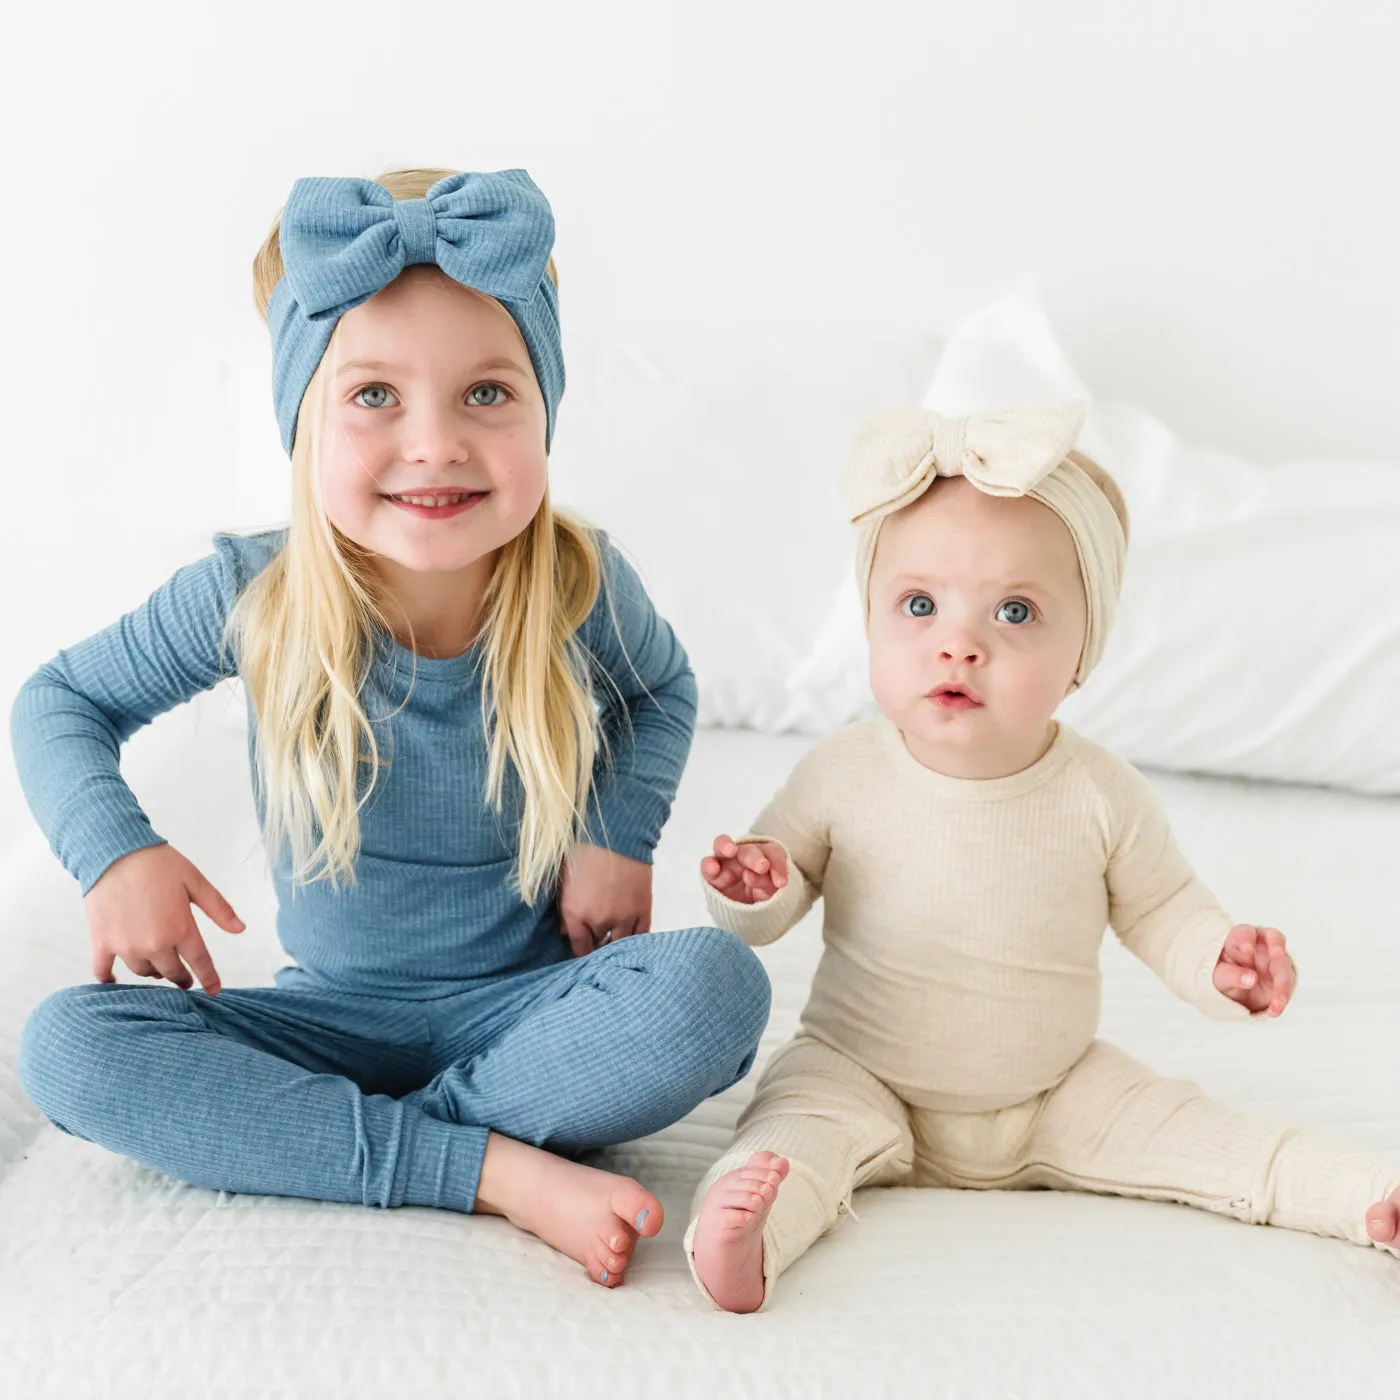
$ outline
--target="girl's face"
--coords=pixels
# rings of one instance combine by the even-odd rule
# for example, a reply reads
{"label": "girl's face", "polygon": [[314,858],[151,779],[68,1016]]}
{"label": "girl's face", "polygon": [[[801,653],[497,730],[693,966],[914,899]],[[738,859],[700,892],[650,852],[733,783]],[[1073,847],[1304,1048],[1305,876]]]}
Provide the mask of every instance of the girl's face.
{"label": "girl's face", "polygon": [[340,318],[327,354],[326,407],[319,459],[321,500],[327,517],[345,536],[370,553],[417,573],[468,569],[523,531],[539,509],[546,487],[545,406],[523,338],[509,313],[488,298],[457,283],[430,265],[408,267],[393,283]]}
{"label": "girl's face", "polygon": [[1071,685],[1085,638],[1087,607],[1073,540],[1066,526],[1048,507],[1029,498],[993,498],[961,478],[941,479],[917,501],[886,520],[881,527],[871,575],[868,631],[872,690],[882,711],[903,733],[910,752],[928,767],[957,777],[995,777],[1028,765],[1042,752],[1050,720]]}

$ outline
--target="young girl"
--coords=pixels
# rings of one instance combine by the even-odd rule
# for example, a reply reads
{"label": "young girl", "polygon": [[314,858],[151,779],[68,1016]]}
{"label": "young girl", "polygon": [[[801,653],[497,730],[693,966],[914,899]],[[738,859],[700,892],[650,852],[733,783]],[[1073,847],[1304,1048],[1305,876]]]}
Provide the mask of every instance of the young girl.
{"label": "young girl", "polygon": [[[684,652],[608,539],[550,508],[546,456],[563,387],[549,204],[526,174],[402,170],[380,179],[301,179],[254,263],[256,299],[272,330],[275,408],[292,465],[292,516],[286,532],[216,537],[213,554],[179,571],[140,608],[41,668],[18,696],[12,723],[19,771],[32,811],[85,895],[96,984],[61,990],[36,1009],[22,1037],[21,1074],[33,1101],[62,1129],[209,1189],[501,1214],[573,1258],[606,1287],[621,1283],[637,1240],[661,1228],[661,1204],[637,1183],[569,1160],[581,1151],[655,1132],[746,1073],[769,1009],[765,972],[733,935],[706,927],[649,936],[651,858],[691,742],[696,691]],[[235,674],[248,688],[255,795],[279,902],[278,937],[294,961],[270,989],[222,990],[190,905],[233,934],[244,925],[199,871],[154,832],[118,769],[119,744],[156,715]],[[114,960],[173,987],[112,986]]]}
{"label": "young girl", "polygon": [[1216,1018],[1276,1018],[1290,1001],[1296,974],[1278,930],[1233,924],[1180,856],[1152,791],[1133,767],[1052,719],[1059,702],[1094,669],[1111,626],[1127,541],[1127,510],[1111,477],[1073,449],[1083,412],[1074,404],[950,422],[922,411],[881,416],[857,441],[842,483],[851,518],[861,525],[856,573],[866,602],[872,688],[882,714],[829,735],[812,748],[740,843],[721,835],[701,867],[715,919],[757,945],[779,937],[824,897],[824,950],[799,1033],[768,1065],[730,1151],[702,1181],[686,1243],[697,1280],[711,1301],[736,1312],[762,1307],[775,1278],[846,1212],[855,1187],[892,1184],[984,1189],[1052,1187],[1184,1202],[1239,1218],[1386,1245],[1399,1244],[1400,1166],[1310,1130],[1271,1125],[1212,1103],[1194,1085],[1160,1078],[1096,1036],[1100,1002],[1099,947],[1106,924],[1177,993]]}

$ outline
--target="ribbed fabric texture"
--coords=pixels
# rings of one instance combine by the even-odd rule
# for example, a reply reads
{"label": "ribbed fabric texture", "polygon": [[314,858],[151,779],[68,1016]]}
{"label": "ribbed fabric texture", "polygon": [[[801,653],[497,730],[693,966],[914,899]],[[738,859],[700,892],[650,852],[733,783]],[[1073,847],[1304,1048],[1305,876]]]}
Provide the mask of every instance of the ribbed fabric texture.
{"label": "ribbed fabric texture", "polygon": [[[324,985],[405,996],[438,997],[476,979],[553,964],[567,955],[551,897],[529,908],[509,888],[521,810],[519,788],[508,783],[504,813],[498,817],[486,803],[487,739],[481,723],[479,647],[449,659],[419,658],[384,635],[363,698],[386,760],[372,796],[362,811],[358,884],[336,890],[326,880],[292,889],[285,852],[274,861],[279,937],[290,956]],[[218,535],[213,553],[179,571],[139,608],[45,664],[22,688],[11,715],[15,758],[27,801],[56,854],[86,893],[116,858],[161,841],[119,770],[119,746],[136,728],[237,671],[235,659],[220,650],[224,623],[237,594],[284,544],[284,533],[276,531],[249,537]],[[612,760],[599,774],[591,807],[590,840],[635,859],[649,860],[672,802],[693,734],[697,691],[684,651],[620,552],[604,539],[606,587],[579,634],[596,668]],[[250,712],[250,766],[257,728]]]}
{"label": "ribbed fabric texture", "polygon": [[[1018,1104],[982,1113],[948,1112],[911,1105],[853,1060],[812,1037],[798,1036],[773,1057],[739,1122],[732,1147],[708,1171],[697,1189],[685,1245],[693,1273],[698,1211],[714,1182],[761,1150],[787,1157],[791,1167],[762,1229],[766,1306],[774,1280],[821,1236],[853,1212],[851,1194],[864,1186],[906,1186],[982,1190],[1043,1188],[1084,1191],[1181,1203],[1253,1224],[1269,1224],[1371,1245],[1365,1226],[1366,1209],[1400,1187],[1400,1162],[1319,1131],[1272,1122],[1217,1104],[1189,1081],[1163,1078],[1107,1042],[1095,1041],[1058,1086]],[[696,1283],[713,1300],[696,1272]]]}
{"label": "ribbed fabric texture", "polygon": [[279,244],[285,270],[270,299],[267,321],[273,349],[273,394],[283,445],[290,453],[304,391],[327,348],[339,318],[393,281],[408,265],[433,263],[458,282],[499,299],[519,327],[545,402],[548,447],[565,384],[557,293],[546,268],[554,241],[554,218],[546,198],[523,169],[484,173],[464,172],[437,181],[421,199],[396,201],[377,182],[349,177],[308,177],[295,182],[279,222]]}
{"label": "ribbed fabric texture", "polygon": [[[216,997],[164,987],[80,985],[49,996],[26,1023],[19,1066],[29,1096],[59,1127],[181,1179],[214,1189],[471,1211],[489,1131],[571,1152],[643,1136],[666,1126],[747,1073],[769,1010],[769,984],[759,960],[732,934],[704,928],[630,938],[573,961],[560,934],[552,892],[530,909],[508,887],[520,817],[517,786],[499,818],[485,804],[486,738],[481,722],[477,648],[449,660],[419,658],[383,636],[364,697],[388,765],[362,813],[358,884],[338,891],[325,881],[292,890],[285,856],[274,862],[281,942],[299,965],[280,972],[276,988],[226,989]],[[55,851],[86,892],[118,856],[161,841],[119,772],[119,746],[138,726],[236,671],[220,648],[224,622],[237,595],[285,542],[277,531],[253,537],[217,536],[214,554],[180,571],[139,608],[43,667],[23,688],[12,715],[16,755],[26,796]],[[668,812],[693,733],[696,688],[683,651],[622,556],[604,539],[605,590],[580,633],[596,672],[613,757],[596,782],[590,838],[628,856],[648,861]]]}
{"label": "ribbed fabric texture", "polygon": [[1216,1104],[1190,1082],[1165,1079],[1096,1037],[1100,1008],[1100,948],[1106,924],[1177,993],[1214,1018],[1250,1020],[1247,1009],[1213,989],[1212,973],[1232,922],[1188,866],[1147,783],[1132,766],[1062,725],[1042,758],[1019,774],[983,781],[950,778],[925,769],[909,753],[896,726],[880,717],[833,732],[809,750],[745,836],[780,841],[788,851],[789,884],[762,905],[742,905],[705,886],[712,917],[753,945],[774,941],[824,898],[823,954],[798,1036],[771,1059],[726,1151],[697,1187],[685,1247],[693,1271],[698,1212],[713,1183],[761,1150],[787,1157],[791,1167],[763,1227],[765,1307],[775,1278],[851,1210],[851,1192],[868,1185],[1003,1189],[1051,1187],[1182,1202],[1254,1223],[1270,1223],[1368,1244],[1364,1212],[1400,1185],[1400,1164],[1322,1133],[1263,1121]]}
{"label": "ribbed fabric texture", "polygon": [[977,1111],[1015,1104],[1057,1083],[1094,1040],[1100,1012],[1100,948],[1106,924],[1178,994],[1219,1019],[1249,1019],[1249,1011],[1214,989],[1211,977],[1231,921],[1182,858],[1150,787],[1130,765],[1061,724],[1049,750],[1030,769],[986,782],[950,778],[927,770],[909,754],[896,727],[880,717],[833,732],[811,748],[747,834],[782,841],[789,855],[789,884],[767,903],[744,906],[705,886],[712,918],[753,945],[768,943],[793,926],[819,894],[824,901],[824,952],[802,1020],[803,1029],[841,1051],[917,1104],[953,1111]]}
{"label": "ribbed fabric texture", "polygon": [[656,1133],[741,1077],[750,1065],[770,1007],[767,980],[758,959],[733,936],[711,928],[631,937],[555,967],[484,982],[428,1002],[322,989],[294,970],[274,988],[226,989],[216,997],[169,987],[90,985],[67,988],[45,999],[26,1024],[20,1048],[20,1075],[31,1098],[58,1127],[185,1181],[217,1190],[297,1196],[381,1206],[423,1205],[471,1211],[489,1131],[570,1153]]}

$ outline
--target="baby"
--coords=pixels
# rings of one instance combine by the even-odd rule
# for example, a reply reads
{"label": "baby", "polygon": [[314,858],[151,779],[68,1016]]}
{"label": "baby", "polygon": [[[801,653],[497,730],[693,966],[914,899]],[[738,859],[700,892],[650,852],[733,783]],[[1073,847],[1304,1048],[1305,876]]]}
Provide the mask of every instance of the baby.
{"label": "baby", "polygon": [[745,837],[720,836],[701,866],[713,920],[755,946],[777,939],[824,897],[824,949],[798,1035],[772,1058],[726,1154],[701,1181],[685,1246],[700,1288],[718,1307],[744,1313],[764,1306],[775,1278],[848,1211],[853,1190],[878,1184],[996,1190],[1047,1187],[1183,1202],[1235,1218],[1400,1247],[1400,1165],[1313,1130],[1266,1123],[1216,1104],[1192,1084],[1160,1077],[1096,1035],[1100,1006],[1099,949],[1105,924],[1176,993],[1216,1019],[1277,1018],[1289,1003],[1297,974],[1278,930],[1231,922],[1179,853],[1158,802],[1135,768],[1052,718],[1061,700],[1088,678],[1103,650],[1118,596],[1128,535],[1127,509],[1113,479],[1074,448],[1083,408],[1067,403],[952,421],[921,411],[882,414],[858,437],[842,480],[849,515],[860,527],[856,575],[866,602],[871,684],[881,714],[826,735],[803,758]]}

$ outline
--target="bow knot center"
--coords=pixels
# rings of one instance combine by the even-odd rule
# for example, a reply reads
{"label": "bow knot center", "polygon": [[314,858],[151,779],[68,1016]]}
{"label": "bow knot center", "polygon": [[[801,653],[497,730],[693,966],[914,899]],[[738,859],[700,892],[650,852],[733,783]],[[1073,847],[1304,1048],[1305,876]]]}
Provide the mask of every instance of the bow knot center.
{"label": "bow knot center", "polygon": [[946,418],[940,415],[934,418],[932,425],[932,455],[941,475],[954,474],[963,470],[967,448],[966,439],[967,421],[966,417]]}
{"label": "bow knot center", "polygon": [[427,198],[394,201],[392,208],[398,231],[404,247],[404,266],[436,262],[436,218]]}

